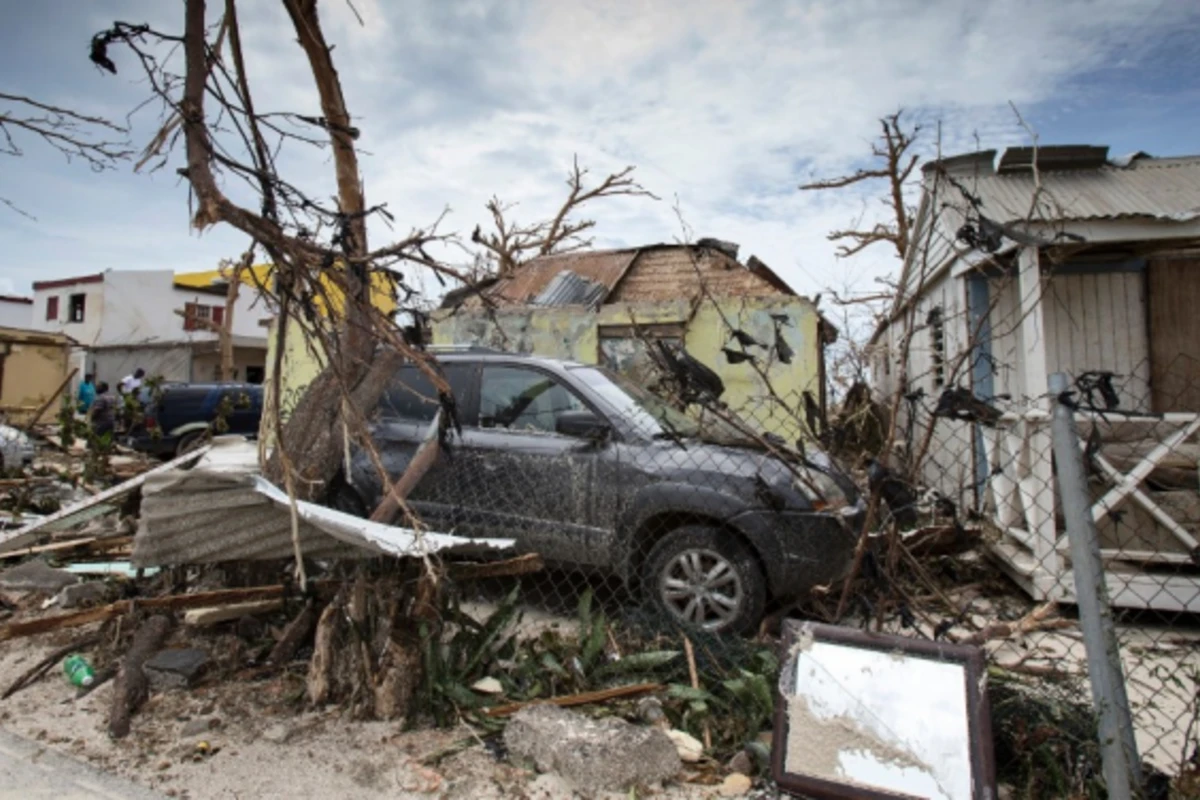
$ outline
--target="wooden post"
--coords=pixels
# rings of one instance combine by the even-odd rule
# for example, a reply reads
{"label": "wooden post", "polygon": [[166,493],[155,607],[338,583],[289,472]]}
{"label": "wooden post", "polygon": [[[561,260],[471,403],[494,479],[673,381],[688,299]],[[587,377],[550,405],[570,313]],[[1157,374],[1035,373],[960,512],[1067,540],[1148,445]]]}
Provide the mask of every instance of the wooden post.
{"label": "wooden post", "polygon": [[1024,394],[1040,408],[1049,410],[1048,389],[1046,326],[1044,320],[1039,250],[1035,246],[1026,246],[1019,253],[1018,291],[1020,303],[1021,323],[1020,329],[1021,355]]}
{"label": "wooden post", "polygon": [[59,386],[42,404],[33,415],[31,419],[23,429],[27,432],[34,426],[46,411],[62,393],[67,387],[78,371],[78,367],[74,367],[69,373],[62,383]]}

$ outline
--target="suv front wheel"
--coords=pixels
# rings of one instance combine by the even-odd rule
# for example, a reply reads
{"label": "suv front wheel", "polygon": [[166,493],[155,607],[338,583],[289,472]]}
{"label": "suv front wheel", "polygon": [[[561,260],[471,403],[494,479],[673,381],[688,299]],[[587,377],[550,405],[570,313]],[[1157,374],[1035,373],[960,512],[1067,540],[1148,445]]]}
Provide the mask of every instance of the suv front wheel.
{"label": "suv front wheel", "polygon": [[766,582],[756,558],[747,546],[727,531],[707,525],[687,525],[670,532],[653,546],[645,563],[645,585],[653,603],[679,622],[715,633],[752,633],[763,616],[766,600]]}

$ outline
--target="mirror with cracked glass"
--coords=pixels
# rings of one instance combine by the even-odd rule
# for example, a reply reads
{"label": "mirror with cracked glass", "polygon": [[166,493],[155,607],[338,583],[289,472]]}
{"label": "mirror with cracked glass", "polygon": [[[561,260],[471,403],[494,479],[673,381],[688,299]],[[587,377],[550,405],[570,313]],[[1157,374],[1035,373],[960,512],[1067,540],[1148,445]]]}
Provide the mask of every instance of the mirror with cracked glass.
{"label": "mirror with cracked glass", "polygon": [[994,775],[982,659],[978,649],[809,623],[788,622],[784,632],[785,657],[780,682],[773,750],[774,775],[780,787],[816,798],[932,798],[938,800],[971,800],[994,797]]}

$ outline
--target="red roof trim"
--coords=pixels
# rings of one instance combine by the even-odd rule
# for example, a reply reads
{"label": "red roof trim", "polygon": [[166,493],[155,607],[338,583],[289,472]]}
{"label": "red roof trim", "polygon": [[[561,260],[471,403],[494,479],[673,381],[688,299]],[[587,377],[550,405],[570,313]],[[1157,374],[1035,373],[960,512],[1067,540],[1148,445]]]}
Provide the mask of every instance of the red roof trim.
{"label": "red roof trim", "polygon": [[92,275],[39,282],[33,284],[34,291],[39,291],[47,289],[59,288],[81,284],[102,282],[103,278],[103,273]]}
{"label": "red roof trim", "polygon": [[33,305],[33,299],[26,297],[6,295],[0,295],[0,302],[9,302],[29,305]]}

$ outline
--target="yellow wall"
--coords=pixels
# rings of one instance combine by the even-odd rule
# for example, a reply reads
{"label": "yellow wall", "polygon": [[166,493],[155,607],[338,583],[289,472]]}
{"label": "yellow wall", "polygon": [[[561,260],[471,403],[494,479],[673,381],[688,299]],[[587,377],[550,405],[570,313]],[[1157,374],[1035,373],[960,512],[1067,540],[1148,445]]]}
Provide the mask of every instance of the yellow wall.
{"label": "yellow wall", "polygon": [[[372,277],[371,293],[372,304],[385,313],[390,314],[398,307],[392,294],[392,285],[386,275],[376,272]],[[223,281],[225,277],[220,269],[215,269],[186,273],[176,273],[174,280],[175,284],[196,288],[211,288],[215,282]],[[273,268],[272,264],[261,264],[251,267],[251,273],[242,273],[241,282],[246,286],[254,288],[259,285],[270,286]],[[323,275],[321,281],[325,292],[336,307],[340,309],[342,294],[333,281]],[[319,297],[313,302],[318,310],[324,310],[324,298]]]}
{"label": "yellow wall", "polygon": [[[7,349],[9,354],[4,357],[3,377],[0,381],[0,409],[11,424],[23,426],[29,423],[33,414],[66,379],[69,345],[64,336],[61,344],[28,339],[22,336],[8,336],[0,330],[0,348]],[[39,421],[50,422],[57,416],[60,405],[56,402],[51,404]]]}
{"label": "yellow wall", "polygon": [[[707,300],[693,310],[687,302],[606,305],[595,313],[569,308],[520,308],[497,310],[490,319],[486,313],[464,310],[433,314],[434,345],[479,344],[510,352],[530,353],[591,363],[599,363],[599,327],[613,325],[682,323],[686,332],[684,340],[688,353],[716,371],[726,386],[722,400],[754,426],[794,441],[802,429],[798,421],[803,418],[803,391],[810,391],[815,401],[820,399],[820,368],[821,346],[818,334],[819,316],[810,302],[802,298],[782,296],[767,298],[722,298],[719,307]],[[759,358],[775,395],[751,364],[729,364],[721,349],[728,345],[728,326],[735,326],[764,344],[773,344],[775,327],[771,314],[786,314],[791,324],[780,329],[794,355],[790,366],[772,359],[760,348],[749,349]]]}

